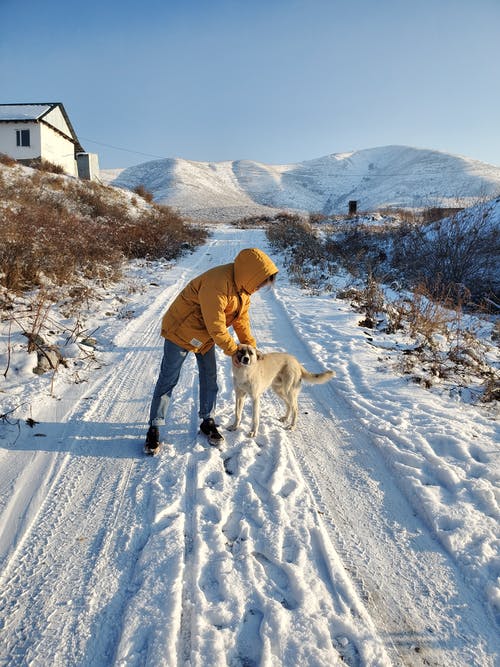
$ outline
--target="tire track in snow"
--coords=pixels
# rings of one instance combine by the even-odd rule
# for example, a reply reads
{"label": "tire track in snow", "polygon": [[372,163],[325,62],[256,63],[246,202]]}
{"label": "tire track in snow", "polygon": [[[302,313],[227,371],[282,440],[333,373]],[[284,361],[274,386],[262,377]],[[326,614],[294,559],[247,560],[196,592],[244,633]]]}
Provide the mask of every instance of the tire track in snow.
{"label": "tire track in snow", "polygon": [[[300,413],[297,431],[290,436],[290,455],[296,457],[316,499],[333,542],[381,634],[386,639],[388,650],[396,665],[448,665],[452,654],[453,666],[483,665],[475,649],[478,641],[487,645],[488,637],[478,640],[483,626],[483,610],[476,604],[465,624],[462,618],[462,608],[470,605],[472,595],[454,564],[416,515],[388,471],[370,436],[340,395],[336,393],[334,381],[330,384],[316,387],[305,385],[299,399]],[[259,321],[265,322],[266,331],[278,330],[291,349],[287,350],[299,357],[306,367],[315,365],[314,356],[295,328],[278,294],[259,303]],[[325,470],[325,446],[329,448],[332,466]],[[268,396],[274,405],[278,400]]]}
{"label": "tire track in snow", "polygon": [[[31,499],[33,509],[29,511],[29,520],[17,526],[17,543],[4,566],[0,599],[1,631],[8,638],[0,653],[0,663],[4,658],[43,655],[45,660],[57,659],[62,649],[70,662],[86,652],[86,625],[96,624],[92,619],[120,615],[119,607],[124,606],[126,593],[120,594],[118,585],[121,578],[109,556],[122,537],[119,530],[139,508],[131,508],[127,494],[131,487],[139,485],[136,455],[113,460],[113,447],[109,453],[99,451],[106,438],[106,423],[127,424],[132,416],[126,413],[131,401],[117,402],[116,397],[138,395],[143,405],[151,398],[140,395],[141,379],[148,364],[149,349],[159,349],[159,324],[167,296],[177,294],[176,284],[157,297],[141,316],[127,325],[116,340],[140,340],[141,346],[122,356],[111,354],[113,365],[83,389],[94,403],[83,402],[78,392],[70,391],[66,404],[74,402],[61,417],[66,420],[58,439],[69,453],[59,454],[57,443],[48,455],[38,452],[29,470],[19,478],[18,486],[35,478],[42,492]],[[114,636],[112,629],[95,642],[108,653]],[[198,259],[181,274],[191,275],[198,265],[206,262],[205,253],[198,253]],[[76,544],[67,542],[66,536],[72,537],[75,521],[81,534]],[[130,534],[131,547],[141,548],[141,540]],[[98,466],[94,473],[88,465],[94,454]],[[144,423],[144,410],[135,409],[140,422]],[[139,557],[139,552],[132,553],[126,567]],[[46,608],[52,593],[56,600],[52,608]],[[98,607],[108,603],[108,610],[101,613]],[[14,515],[17,508],[14,504],[8,513]],[[108,589],[102,582],[107,579],[112,583]],[[80,574],[81,563],[86,564]]]}
{"label": "tire track in snow", "polygon": [[[83,401],[88,397],[95,401],[97,397],[126,395],[129,390],[137,385],[137,376],[145,362],[133,362],[138,350],[134,346],[124,360],[120,360],[120,365],[125,368],[132,363],[135,367],[120,375],[116,367],[108,369],[105,373],[97,375],[91,385],[81,385],[64,392],[60,398],[47,400],[47,396],[42,395],[37,403],[33,404],[33,412],[42,423],[53,421],[63,423],[62,428],[56,437],[64,448],[65,443],[83,438],[81,429],[74,424],[97,417],[96,408]],[[36,525],[37,517],[44,512],[44,499],[39,497],[42,492],[47,499],[51,497],[53,487],[64,474],[64,469],[70,458],[66,455],[57,457],[55,461],[49,457],[37,455],[29,465],[24,465],[16,484],[16,488],[11,492],[9,503],[3,514],[3,529],[12,533],[11,550],[8,561],[3,564],[1,576],[6,577],[11,563],[16,561],[16,551],[28,537],[32,526]],[[166,305],[178,293],[178,282],[174,283],[160,293],[138,318],[128,321],[122,332],[115,337],[115,345],[119,345],[120,341],[141,340],[142,347],[159,350],[159,324]],[[24,512],[18,510],[18,505],[27,502],[22,490],[36,485],[41,491],[34,495],[30,504],[33,510],[25,513],[27,518],[21,524],[11,528],[7,525],[10,517],[16,518]],[[206,262],[206,250],[194,254],[192,264],[179,271],[179,280],[186,280],[195,273],[199,265]],[[107,362],[108,366],[115,363],[116,354],[112,352],[104,356],[111,357]],[[60,383],[56,381],[55,394],[61,389]],[[156,373],[157,365],[153,363],[153,373]],[[108,407],[113,406],[113,400],[109,400]],[[149,399],[149,395],[144,400],[145,404]],[[101,410],[101,421],[104,416]]]}
{"label": "tire track in snow", "polygon": [[[189,451],[187,455],[188,459],[185,470],[184,497],[184,520],[183,573],[181,599],[180,638],[177,664],[181,667],[191,662],[192,642],[191,630],[193,621],[192,612],[194,603],[193,594],[195,583],[193,575],[195,564],[193,552],[197,527],[195,513],[198,484],[198,468],[201,460],[207,456],[208,452]],[[197,433],[198,424],[197,411],[195,407],[197,403],[198,384],[194,382],[190,401],[185,402],[192,405],[189,433]],[[196,442],[196,437],[194,438],[189,449],[193,449]],[[192,359],[190,361],[193,367]],[[183,365],[187,366],[188,362]]]}

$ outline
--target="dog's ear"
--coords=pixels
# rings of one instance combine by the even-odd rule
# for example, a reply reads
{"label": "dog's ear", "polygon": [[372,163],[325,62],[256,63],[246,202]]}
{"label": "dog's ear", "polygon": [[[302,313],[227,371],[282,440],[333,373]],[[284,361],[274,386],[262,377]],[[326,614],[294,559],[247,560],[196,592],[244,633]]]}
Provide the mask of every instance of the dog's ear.
{"label": "dog's ear", "polygon": [[257,349],[255,349],[256,355],[257,360],[262,360],[264,357],[264,353]]}

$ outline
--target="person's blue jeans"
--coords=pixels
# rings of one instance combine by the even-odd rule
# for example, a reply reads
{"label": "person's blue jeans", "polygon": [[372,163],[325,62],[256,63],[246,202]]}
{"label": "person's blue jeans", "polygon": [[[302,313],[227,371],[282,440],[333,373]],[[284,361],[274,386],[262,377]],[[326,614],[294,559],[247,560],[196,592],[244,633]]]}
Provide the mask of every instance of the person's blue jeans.
{"label": "person's blue jeans", "polygon": [[[172,392],[178,382],[182,366],[188,354],[187,350],[166,339],[164,341],[164,351],[160,371],[151,402],[149,425],[160,426],[164,424],[168,406]],[[204,354],[195,353],[199,371],[199,418],[203,419],[213,416],[218,391],[215,345]]]}

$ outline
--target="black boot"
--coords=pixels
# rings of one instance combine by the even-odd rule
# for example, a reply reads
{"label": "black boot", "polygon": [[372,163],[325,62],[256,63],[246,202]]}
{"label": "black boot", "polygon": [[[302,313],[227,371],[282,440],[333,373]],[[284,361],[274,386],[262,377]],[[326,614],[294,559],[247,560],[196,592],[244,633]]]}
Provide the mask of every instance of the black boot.
{"label": "black boot", "polygon": [[200,426],[200,431],[207,436],[209,444],[216,446],[220,445],[224,441],[224,437],[218,430],[213,418],[207,418],[203,420]]}
{"label": "black boot", "polygon": [[153,455],[159,451],[160,447],[159,428],[155,426],[150,426],[148,431],[146,437],[144,448],[145,453]]}

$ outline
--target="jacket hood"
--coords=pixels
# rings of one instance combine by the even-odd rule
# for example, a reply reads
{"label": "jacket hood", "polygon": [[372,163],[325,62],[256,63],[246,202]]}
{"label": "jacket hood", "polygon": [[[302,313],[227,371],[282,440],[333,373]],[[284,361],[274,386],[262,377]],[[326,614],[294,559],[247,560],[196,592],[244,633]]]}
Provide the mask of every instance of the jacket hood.
{"label": "jacket hood", "polygon": [[273,261],[264,252],[257,248],[249,248],[241,251],[236,257],[234,263],[234,272],[235,282],[239,292],[243,290],[249,294],[254,293],[261,284],[272,275],[279,272]]}

